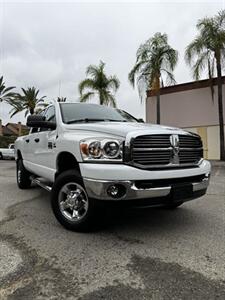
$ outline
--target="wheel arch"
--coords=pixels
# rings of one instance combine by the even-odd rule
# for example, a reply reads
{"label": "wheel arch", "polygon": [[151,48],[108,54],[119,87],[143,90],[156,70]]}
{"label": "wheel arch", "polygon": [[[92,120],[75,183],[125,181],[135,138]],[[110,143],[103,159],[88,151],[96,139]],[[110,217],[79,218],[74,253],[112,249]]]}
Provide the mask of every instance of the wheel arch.
{"label": "wheel arch", "polygon": [[56,179],[58,175],[65,171],[73,169],[77,170],[79,173],[80,174],[81,174],[79,164],[76,158],[72,153],[67,151],[64,151],[59,153],[56,159],[56,170],[55,179]]}
{"label": "wheel arch", "polygon": [[20,150],[17,150],[17,156],[16,160],[23,159],[22,154]]}

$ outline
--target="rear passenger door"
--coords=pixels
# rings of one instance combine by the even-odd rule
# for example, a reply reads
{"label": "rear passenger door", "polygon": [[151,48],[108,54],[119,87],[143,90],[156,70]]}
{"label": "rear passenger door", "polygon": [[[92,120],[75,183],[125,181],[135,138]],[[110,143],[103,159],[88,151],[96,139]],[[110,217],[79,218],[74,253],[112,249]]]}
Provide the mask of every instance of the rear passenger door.
{"label": "rear passenger door", "polygon": [[38,128],[31,128],[29,134],[23,137],[22,136],[23,142],[23,157],[24,163],[27,169],[31,169],[29,168],[32,167],[33,154],[33,150],[32,141],[34,140],[34,136],[35,136],[38,130]]}

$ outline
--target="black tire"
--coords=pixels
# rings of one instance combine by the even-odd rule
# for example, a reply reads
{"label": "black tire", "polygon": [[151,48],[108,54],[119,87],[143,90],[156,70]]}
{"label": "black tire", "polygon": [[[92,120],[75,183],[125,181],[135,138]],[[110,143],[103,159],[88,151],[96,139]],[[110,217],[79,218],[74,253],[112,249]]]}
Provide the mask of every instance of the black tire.
{"label": "black tire", "polygon": [[[82,178],[80,176],[75,170],[68,170],[59,175],[56,180],[53,186],[51,193],[51,204],[53,212],[56,218],[62,226],[69,230],[81,232],[86,232],[92,230],[94,211],[94,206],[93,199],[88,198],[85,189]],[[68,193],[61,191],[67,186],[72,186],[76,187],[75,190],[80,189],[78,190],[82,192],[75,198],[78,202],[82,203],[81,208],[84,212],[83,216],[79,219],[75,219],[81,216],[76,217],[70,216],[75,208],[68,207],[66,202],[68,198]],[[60,203],[64,203],[62,204],[67,206],[62,208],[61,209]],[[87,203],[87,207],[88,208],[84,207],[83,203]],[[65,200],[61,201],[63,196]],[[64,215],[68,213],[67,217]],[[70,205],[75,205],[74,203]],[[80,208],[76,210],[79,211]]]}
{"label": "black tire", "polygon": [[23,160],[22,159],[18,159],[20,160],[17,160],[17,184],[20,189],[27,189],[31,186],[31,182],[30,175],[31,175],[26,169],[23,164]]}
{"label": "black tire", "polygon": [[167,205],[163,207],[170,210],[173,210],[181,206],[183,203],[182,201],[178,201],[180,202],[175,202]]}
{"label": "black tire", "polygon": [[1,152],[0,155],[0,160],[3,160],[3,156]]}

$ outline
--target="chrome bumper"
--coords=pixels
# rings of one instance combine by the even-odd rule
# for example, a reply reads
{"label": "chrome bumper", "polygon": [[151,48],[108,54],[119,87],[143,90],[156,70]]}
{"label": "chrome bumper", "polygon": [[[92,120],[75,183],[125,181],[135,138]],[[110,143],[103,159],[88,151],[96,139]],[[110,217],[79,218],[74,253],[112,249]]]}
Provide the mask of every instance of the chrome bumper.
{"label": "chrome bumper", "polygon": [[[145,189],[139,188],[135,185],[135,181],[127,180],[129,181],[122,181],[97,180],[86,178],[83,179],[88,196],[95,199],[102,200],[121,200],[142,199],[163,197],[172,196],[172,190],[176,184],[172,184],[164,186],[151,188],[147,188]],[[189,183],[192,187],[193,194],[192,199],[199,197],[199,192],[205,192],[209,184],[209,176],[207,173],[204,178],[199,182],[193,182]],[[126,192],[120,197],[113,197],[109,195],[108,190],[112,185],[118,185],[123,187]],[[191,197],[186,197],[185,192],[182,196],[183,201]],[[181,190],[182,190],[182,185],[180,186]]]}

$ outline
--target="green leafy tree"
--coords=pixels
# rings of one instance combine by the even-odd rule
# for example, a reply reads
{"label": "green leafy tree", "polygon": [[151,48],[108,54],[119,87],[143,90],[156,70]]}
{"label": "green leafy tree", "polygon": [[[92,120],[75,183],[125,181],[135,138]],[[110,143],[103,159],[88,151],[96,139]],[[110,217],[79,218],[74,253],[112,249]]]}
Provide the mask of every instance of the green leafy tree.
{"label": "green leafy tree", "polygon": [[185,58],[188,64],[192,67],[193,77],[197,80],[199,79],[202,72],[207,68],[209,79],[212,79],[214,72],[215,65],[217,72],[218,100],[218,114],[219,118],[220,138],[220,159],[224,161],[225,159],[225,149],[224,130],[224,126],[222,85],[222,65],[224,61],[225,57],[225,9],[213,17],[209,18],[207,17],[199,20],[196,26],[199,33],[191,43],[187,46],[185,54]]}
{"label": "green leafy tree", "polygon": [[7,87],[6,88],[5,83],[3,79],[3,76],[1,76],[0,79],[0,102],[4,102],[3,101],[7,102],[13,98],[15,94],[15,93],[11,91],[16,87]]}
{"label": "green leafy tree", "polygon": [[147,89],[154,91],[157,98],[157,124],[160,124],[160,87],[164,86],[165,78],[167,85],[171,84],[175,84],[175,79],[173,73],[178,60],[178,52],[171,47],[168,43],[168,38],[167,34],[155,33],[155,35],[147,40],[144,44],[141,44],[137,51],[136,56],[136,62],[134,66],[130,72],[128,78],[133,87],[137,84],[140,96],[142,101],[143,95],[143,91],[145,94]]}
{"label": "green leafy tree", "polygon": [[102,105],[110,105],[114,107],[116,107],[116,102],[114,94],[118,89],[120,85],[120,83],[117,77],[115,76],[107,76],[104,69],[105,65],[101,60],[99,66],[94,65],[90,65],[87,67],[86,74],[89,77],[80,82],[79,87],[80,98],[80,102],[84,102],[88,101],[93,97],[94,97],[96,94],[99,99],[99,103]]}
{"label": "green leafy tree", "polygon": [[44,99],[47,96],[44,96],[40,98],[38,97],[39,91],[34,87],[30,87],[26,89],[22,88],[21,87],[22,92],[21,94],[19,93],[15,94],[15,95],[8,103],[13,107],[11,111],[10,110],[10,115],[11,117],[18,113],[19,112],[26,110],[25,113],[25,117],[29,112],[32,116],[34,114],[36,106],[37,107],[43,105]]}

